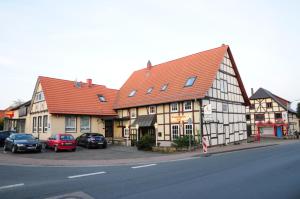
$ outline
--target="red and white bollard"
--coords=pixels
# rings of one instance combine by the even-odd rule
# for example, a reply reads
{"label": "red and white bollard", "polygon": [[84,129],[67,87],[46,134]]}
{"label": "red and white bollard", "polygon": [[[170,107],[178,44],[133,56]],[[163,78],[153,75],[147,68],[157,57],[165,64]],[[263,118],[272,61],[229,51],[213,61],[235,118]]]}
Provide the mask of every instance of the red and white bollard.
{"label": "red and white bollard", "polygon": [[207,148],[207,144],[208,146],[207,141],[205,137],[202,137],[202,143],[203,149],[203,153],[206,154],[208,149]]}

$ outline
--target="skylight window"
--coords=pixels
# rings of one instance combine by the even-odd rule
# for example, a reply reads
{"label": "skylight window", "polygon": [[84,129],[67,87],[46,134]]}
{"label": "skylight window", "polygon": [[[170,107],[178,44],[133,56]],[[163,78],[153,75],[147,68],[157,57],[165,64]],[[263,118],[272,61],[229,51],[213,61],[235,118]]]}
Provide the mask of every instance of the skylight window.
{"label": "skylight window", "polygon": [[186,82],[185,85],[185,87],[189,87],[193,86],[194,83],[196,79],[196,77],[189,77]]}
{"label": "skylight window", "polygon": [[99,101],[102,102],[106,102],[106,98],[102,95],[98,95]]}
{"label": "skylight window", "polygon": [[131,97],[135,96],[136,92],[136,90],[132,90],[128,96]]}
{"label": "skylight window", "polygon": [[163,86],[162,84],[161,91],[165,91],[168,87],[168,84],[164,84]]}
{"label": "skylight window", "polygon": [[148,94],[152,93],[153,89],[153,87],[149,87],[151,88],[148,88],[147,93]]}

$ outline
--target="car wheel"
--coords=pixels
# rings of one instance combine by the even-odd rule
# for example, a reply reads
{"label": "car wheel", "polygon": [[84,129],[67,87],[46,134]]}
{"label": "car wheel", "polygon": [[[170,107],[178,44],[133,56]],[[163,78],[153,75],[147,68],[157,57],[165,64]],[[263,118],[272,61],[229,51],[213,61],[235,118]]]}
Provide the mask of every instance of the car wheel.
{"label": "car wheel", "polygon": [[8,150],[6,145],[4,145],[3,150],[6,151]]}
{"label": "car wheel", "polygon": [[41,153],[41,151],[43,150],[39,149],[35,152],[40,153]]}
{"label": "car wheel", "polygon": [[76,148],[72,149],[72,152],[75,152],[76,150]]}
{"label": "car wheel", "polygon": [[13,152],[11,153],[16,153],[17,151],[17,146],[13,146],[11,150]]}
{"label": "car wheel", "polygon": [[56,153],[60,151],[59,150],[57,146],[56,147],[55,145],[54,150]]}

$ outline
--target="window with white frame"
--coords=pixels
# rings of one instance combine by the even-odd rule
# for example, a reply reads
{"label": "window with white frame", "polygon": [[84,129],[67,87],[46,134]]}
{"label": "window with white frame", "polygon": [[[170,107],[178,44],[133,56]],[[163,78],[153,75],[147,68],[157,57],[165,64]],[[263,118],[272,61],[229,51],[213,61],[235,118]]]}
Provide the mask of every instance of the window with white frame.
{"label": "window with white frame", "polygon": [[183,103],[184,109],[184,111],[191,111],[192,109],[192,101],[187,101]]}
{"label": "window with white frame", "polygon": [[44,115],[43,118],[43,132],[47,132],[48,128],[48,115]]}
{"label": "window with white frame", "polygon": [[68,132],[76,132],[76,117],[74,116],[66,116],[65,119],[65,131]]}
{"label": "window with white frame", "polygon": [[156,107],[154,106],[150,106],[149,109],[149,114],[156,114]]}
{"label": "window with white frame", "polygon": [[171,112],[178,112],[178,103],[171,103]]}
{"label": "window with white frame", "polygon": [[130,117],[132,118],[136,118],[137,113],[136,115],[136,109],[131,109],[130,112]]}
{"label": "window with white frame", "polygon": [[81,117],[80,118],[80,131],[83,132],[90,132],[90,117],[88,116],[83,116]]}
{"label": "window with white frame", "polygon": [[33,132],[34,134],[37,130],[37,120],[36,122],[37,118],[35,117],[33,117]]}
{"label": "window with white frame", "polygon": [[193,85],[196,79],[196,77],[189,77],[186,82],[185,84],[185,88],[186,87],[194,86]]}
{"label": "window with white frame", "polygon": [[173,125],[171,125],[171,130],[172,140],[174,140],[178,138],[179,138],[179,125],[177,124]]}
{"label": "window with white frame", "polygon": [[128,96],[131,97],[135,96],[135,95],[137,91],[136,90],[132,90],[129,94]]}
{"label": "window with white frame", "polygon": [[151,94],[153,90],[153,87],[151,87],[147,89],[147,94]]}
{"label": "window with white frame", "polygon": [[185,124],[185,135],[193,135],[193,125],[189,124]]}
{"label": "window with white frame", "polygon": [[163,86],[162,84],[161,91],[163,91],[167,90],[168,84],[164,84]]}
{"label": "window with white frame", "polygon": [[44,99],[44,94],[41,90],[41,92],[36,93],[35,99],[35,103],[36,102],[44,101],[45,97]]}
{"label": "window with white frame", "polygon": [[38,132],[42,132],[42,116],[38,116]]}

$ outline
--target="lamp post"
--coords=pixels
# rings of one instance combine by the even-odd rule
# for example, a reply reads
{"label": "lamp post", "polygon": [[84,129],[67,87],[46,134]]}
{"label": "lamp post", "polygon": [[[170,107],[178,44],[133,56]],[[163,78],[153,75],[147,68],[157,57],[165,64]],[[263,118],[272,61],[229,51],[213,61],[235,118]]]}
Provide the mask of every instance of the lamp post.
{"label": "lamp post", "polygon": [[157,134],[158,128],[158,124],[156,123],[154,124],[155,130],[155,136],[156,146],[157,148],[158,135]]}
{"label": "lamp post", "polygon": [[139,124],[136,124],[137,134],[136,132],[137,137],[137,141],[139,141]]}

